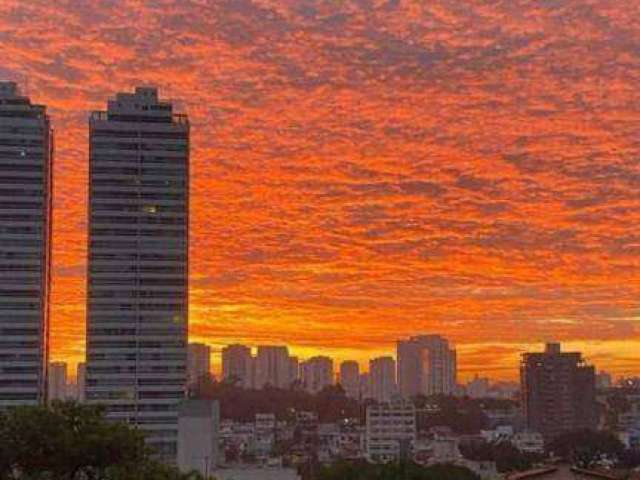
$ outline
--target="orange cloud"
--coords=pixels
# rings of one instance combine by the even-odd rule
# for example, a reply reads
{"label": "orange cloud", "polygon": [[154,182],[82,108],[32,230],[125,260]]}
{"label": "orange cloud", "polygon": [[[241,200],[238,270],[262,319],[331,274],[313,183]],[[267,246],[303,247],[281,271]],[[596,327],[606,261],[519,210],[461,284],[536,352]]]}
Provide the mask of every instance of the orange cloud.
{"label": "orange cloud", "polygon": [[518,352],[535,342],[556,338],[580,346],[602,367],[621,374],[638,370],[640,275],[640,167],[637,134],[639,57],[634,46],[639,32],[623,3],[574,0],[555,2],[517,0],[491,5],[481,2],[375,0],[332,2],[277,0],[62,2],[4,0],[0,20],[3,59],[0,76],[21,80],[34,100],[49,105],[56,133],[53,357],[74,362],[83,357],[86,236],[87,114],[104,106],[108,96],[139,84],[154,84],[192,119],[191,337],[218,345],[233,341],[288,343],[303,354],[320,350],[358,359],[393,348],[395,338],[420,332],[441,332],[460,344],[463,374],[492,370],[497,377],[515,377]]}

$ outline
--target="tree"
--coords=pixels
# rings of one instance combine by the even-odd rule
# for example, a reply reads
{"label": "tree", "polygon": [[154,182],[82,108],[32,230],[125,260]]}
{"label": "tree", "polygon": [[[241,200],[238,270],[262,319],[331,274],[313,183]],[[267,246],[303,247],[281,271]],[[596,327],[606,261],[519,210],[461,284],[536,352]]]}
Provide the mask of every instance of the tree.
{"label": "tree", "polygon": [[474,442],[462,443],[460,446],[460,451],[465,458],[476,461],[492,461],[496,462],[497,470],[501,473],[516,471],[522,471],[530,469],[537,462],[541,461],[541,456],[522,452],[507,441],[493,442]]}
{"label": "tree", "polygon": [[612,434],[608,432],[585,430],[579,430],[561,435],[552,440],[547,447],[548,452],[552,453],[572,463],[579,468],[591,468],[605,457],[616,461],[624,451],[624,445]]}
{"label": "tree", "polygon": [[453,465],[436,465],[428,467],[423,467],[411,462],[390,463],[382,465],[369,464],[363,461],[353,462],[342,461],[330,466],[322,466],[311,478],[315,480],[438,480],[479,480],[478,476],[466,468]]}
{"label": "tree", "polygon": [[36,406],[17,407],[0,415],[0,478],[8,480],[152,480],[181,480],[195,477],[181,475],[175,468],[166,466],[153,461],[144,443],[144,438],[141,432],[124,423],[106,421],[102,407],[83,405],[72,402],[54,402],[50,407]]}

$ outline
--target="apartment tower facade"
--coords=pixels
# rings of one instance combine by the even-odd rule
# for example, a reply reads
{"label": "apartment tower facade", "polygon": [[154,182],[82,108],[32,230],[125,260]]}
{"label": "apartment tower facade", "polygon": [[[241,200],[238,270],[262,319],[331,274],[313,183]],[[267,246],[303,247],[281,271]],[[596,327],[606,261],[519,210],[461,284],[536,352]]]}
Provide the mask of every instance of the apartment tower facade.
{"label": "apartment tower facade", "polygon": [[564,433],[579,430],[596,428],[598,419],[596,405],[595,368],[587,364],[580,352],[562,352],[560,344],[552,343],[546,345],[545,352],[528,353],[522,354],[521,367],[521,401],[527,429],[542,434],[545,440],[552,439]]}
{"label": "apartment tower facade", "polygon": [[13,406],[42,404],[46,401],[47,387],[51,245],[53,134],[45,106],[32,104],[29,98],[22,95],[15,82],[0,82],[0,409]]}
{"label": "apartment tower facade", "polygon": [[185,396],[187,370],[189,177],[189,123],[186,115],[175,114],[170,103],[159,100],[157,90],[153,88],[136,88],[135,93],[120,93],[108,101],[107,110],[92,113],[90,120],[89,219],[87,329],[86,402],[105,404],[108,418],[127,421],[141,428],[159,457],[175,461],[176,452],[178,409]]}
{"label": "apartment tower facade", "polygon": [[412,337],[407,340],[399,340],[397,346],[397,379],[400,394],[406,399],[417,395],[453,394],[456,388],[457,374],[457,359],[456,350],[451,347],[447,339],[439,335],[420,335]]}

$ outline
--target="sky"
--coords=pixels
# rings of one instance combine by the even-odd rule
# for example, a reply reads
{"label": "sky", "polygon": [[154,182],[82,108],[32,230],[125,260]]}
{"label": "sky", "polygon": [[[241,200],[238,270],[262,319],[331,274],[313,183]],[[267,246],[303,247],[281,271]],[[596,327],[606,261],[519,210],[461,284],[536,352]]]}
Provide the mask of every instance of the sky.
{"label": "sky", "polygon": [[318,353],[360,360],[394,351],[396,339],[419,333],[442,333],[458,347],[461,377],[480,373],[499,378],[517,378],[518,354],[553,339],[582,350],[597,367],[617,374],[640,373],[640,23],[626,2],[607,0],[199,0],[166,1],[0,0],[0,78],[17,80],[35,102],[48,105],[56,135],[52,331],[52,359],[76,363],[84,356],[88,113],[105,107],[107,98],[140,85],[153,85],[192,121],[191,194],[190,339],[220,346],[237,341],[251,345],[287,343],[302,358]]}

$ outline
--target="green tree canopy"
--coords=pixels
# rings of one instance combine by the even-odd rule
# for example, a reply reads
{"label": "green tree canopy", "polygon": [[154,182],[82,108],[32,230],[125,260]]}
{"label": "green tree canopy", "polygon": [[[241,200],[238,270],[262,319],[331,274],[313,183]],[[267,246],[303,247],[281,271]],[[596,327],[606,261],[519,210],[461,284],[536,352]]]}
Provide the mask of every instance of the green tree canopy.
{"label": "green tree canopy", "polygon": [[479,480],[478,476],[466,468],[452,465],[436,465],[428,467],[423,467],[411,462],[391,463],[380,465],[369,464],[365,462],[339,462],[330,466],[322,466],[314,476],[314,480],[434,480]]}
{"label": "green tree canopy", "polygon": [[102,407],[83,405],[72,402],[54,402],[50,407],[28,406],[14,408],[0,414],[0,480],[179,480],[198,477],[182,475],[173,467],[163,465],[154,461],[144,443],[144,438],[141,432],[124,423],[106,421]]}

